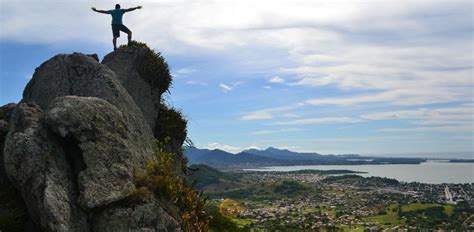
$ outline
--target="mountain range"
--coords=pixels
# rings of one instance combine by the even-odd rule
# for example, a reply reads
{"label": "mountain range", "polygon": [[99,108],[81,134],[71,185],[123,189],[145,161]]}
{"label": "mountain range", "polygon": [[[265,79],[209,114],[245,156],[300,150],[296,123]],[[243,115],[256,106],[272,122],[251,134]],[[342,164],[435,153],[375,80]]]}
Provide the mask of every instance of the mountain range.
{"label": "mountain range", "polygon": [[245,150],[237,154],[233,154],[222,150],[216,149],[212,150],[208,149],[201,149],[194,147],[185,147],[185,155],[188,159],[190,164],[204,164],[218,168],[236,168],[251,167],[274,166],[309,165],[349,165],[372,164],[418,164],[427,160],[426,159],[416,158],[402,158],[380,157],[370,157],[353,154],[347,155],[323,155],[316,153],[304,153],[296,152],[285,149],[281,149],[270,147],[264,150],[252,149]]}

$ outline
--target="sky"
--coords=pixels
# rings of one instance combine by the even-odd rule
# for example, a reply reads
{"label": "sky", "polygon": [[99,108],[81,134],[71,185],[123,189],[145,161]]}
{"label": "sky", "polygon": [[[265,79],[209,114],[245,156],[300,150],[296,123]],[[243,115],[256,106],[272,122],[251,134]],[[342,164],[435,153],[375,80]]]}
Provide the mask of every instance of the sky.
{"label": "sky", "polygon": [[[234,153],[250,148],[264,149],[270,146],[305,152],[317,152],[323,154],[377,154],[437,153],[452,154],[466,151],[472,159],[474,148],[474,79],[473,75],[474,55],[474,2],[461,0],[445,1],[398,0],[392,1],[377,0],[351,1],[346,0],[306,1],[293,0],[223,1],[194,0],[118,1],[0,0],[0,105],[20,101],[24,87],[40,64],[58,53],[96,53],[101,58],[112,51],[111,16],[92,12],[90,7],[108,11],[118,2],[125,8],[141,5],[142,9],[124,14],[123,23],[133,31],[134,39],[144,42],[164,56],[170,66],[174,80],[170,93],[163,97],[169,104],[182,110],[188,120],[188,137],[200,148],[221,149]],[[117,43],[126,44],[126,37],[122,34]]]}

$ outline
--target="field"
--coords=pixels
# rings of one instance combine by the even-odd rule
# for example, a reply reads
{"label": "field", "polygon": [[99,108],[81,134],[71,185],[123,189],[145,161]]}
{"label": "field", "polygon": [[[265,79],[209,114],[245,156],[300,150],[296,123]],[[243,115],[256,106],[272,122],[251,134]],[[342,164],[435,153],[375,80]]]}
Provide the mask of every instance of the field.
{"label": "field", "polygon": [[[399,225],[403,225],[407,222],[400,218],[398,214],[399,206],[398,204],[393,204],[388,206],[387,206],[385,210],[386,214],[367,217],[365,220],[369,222],[376,222],[382,225],[392,226]],[[454,210],[454,206],[450,205],[434,204],[411,203],[413,204],[403,205],[401,207],[402,212],[416,212],[414,211],[422,212],[428,209],[438,207],[444,207],[444,212],[447,216],[451,216]]]}
{"label": "field", "polygon": [[377,222],[383,225],[400,225],[404,224],[404,221],[399,219],[397,211],[398,205],[391,205],[386,208],[386,214],[384,215],[379,215],[366,218],[366,221]]}
{"label": "field", "polygon": [[415,204],[403,205],[402,207],[402,211],[407,212],[420,210],[424,210],[429,208],[438,207],[444,207],[444,212],[449,216],[451,216],[452,215],[454,210],[454,206],[450,205],[432,204],[427,204],[413,203]]}

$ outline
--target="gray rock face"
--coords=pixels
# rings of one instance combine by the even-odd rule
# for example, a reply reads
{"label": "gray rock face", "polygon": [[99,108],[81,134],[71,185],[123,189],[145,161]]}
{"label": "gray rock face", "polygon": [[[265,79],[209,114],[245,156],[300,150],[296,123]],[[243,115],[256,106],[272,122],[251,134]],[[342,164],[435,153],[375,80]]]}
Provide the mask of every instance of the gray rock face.
{"label": "gray rock face", "polygon": [[[39,105],[42,109],[46,109],[52,101],[58,97],[67,96],[69,95],[100,98],[107,101],[118,108],[124,115],[131,129],[130,133],[138,133],[142,136],[140,140],[144,140],[148,145],[153,139],[153,135],[151,129],[144,120],[142,113],[128,93],[122,86],[114,73],[106,66],[99,63],[94,59],[89,56],[78,53],[74,53],[70,55],[58,55],[43,63],[35,72],[32,79],[27,85],[23,94],[23,101],[33,102]],[[150,148],[150,146],[145,146],[145,148]]]}
{"label": "gray rock face", "polygon": [[36,104],[24,103],[20,103],[16,109],[12,119],[12,130],[7,137],[5,143],[5,155],[4,159],[6,171],[13,183],[20,192],[27,206],[29,214],[38,225],[46,231],[88,231],[87,216],[76,204],[76,200],[78,193],[75,187],[72,172],[62,145],[48,135],[48,131],[41,122],[42,118],[42,110]]}
{"label": "gray rock face", "polygon": [[155,87],[149,82],[149,78],[141,76],[138,71],[145,58],[152,51],[146,48],[129,47],[119,49],[115,52],[111,53],[104,57],[102,63],[108,66],[117,76],[122,85],[126,88],[128,92],[133,98],[145,116],[147,122],[152,130],[155,130],[157,117],[158,117],[161,97],[159,89]]}
{"label": "gray rock face", "polygon": [[151,231],[174,232],[182,231],[180,227],[180,223],[175,219],[167,214],[162,205],[156,200],[152,199],[150,202],[130,207],[123,206],[111,207],[101,212],[93,220],[94,227],[91,231],[97,232],[108,231],[112,232],[119,231],[123,231],[123,228],[127,228],[131,231]]}
{"label": "gray rock face", "polygon": [[79,202],[83,209],[92,209],[126,198],[135,188],[133,182],[133,169],[145,164],[151,157],[152,152],[142,152],[139,144],[132,142],[141,139],[131,137],[137,133],[131,133],[126,120],[118,109],[106,101],[98,98],[88,97],[67,96],[59,98],[52,102],[45,116],[45,123],[49,129],[65,141],[70,147],[68,154],[74,162],[74,166],[80,195]]}
{"label": "gray rock face", "polygon": [[10,121],[8,134],[5,141],[4,158],[6,173],[14,185],[20,192],[32,219],[45,231],[177,231],[181,225],[165,211],[157,200],[148,203],[136,204],[128,203],[127,198],[135,188],[133,175],[136,168],[141,168],[148,160],[152,160],[154,147],[152,131],[141,111],[110,69],[89,56],[77,53],[69,55],[58,55],[44,63],[38,68],[23,93],[23,99],[13,112]]}
{"label": "gray rock face", "polygon": [[9,182],[4,169],[3,158],[3,152],[5,139],[8,133],[9,129],[10,119],[14,109],[15,109],[16,105],[17,104],[11,103],[8,104],[0,107],[0,186],[2,186],[6,184],[10,184],[7,182]]}

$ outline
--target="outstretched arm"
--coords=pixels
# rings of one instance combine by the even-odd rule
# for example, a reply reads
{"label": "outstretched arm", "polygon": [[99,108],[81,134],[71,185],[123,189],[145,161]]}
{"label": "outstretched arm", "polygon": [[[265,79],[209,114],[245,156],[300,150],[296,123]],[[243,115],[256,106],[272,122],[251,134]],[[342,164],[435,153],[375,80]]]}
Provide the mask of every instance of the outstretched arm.
{"label": "outstretched arm", "polygon": [[92,10],[99,13],[109,14],[109,11],[99,10],[98,11],[95,7],[91,7]]}
{"label": "outstretched arm", "polygon": [[128,8],[130,9],[125,9],[125,12],[129,12],[137,9],[141,9],[143,7],[140,6],[136,6],[138,7]]}

